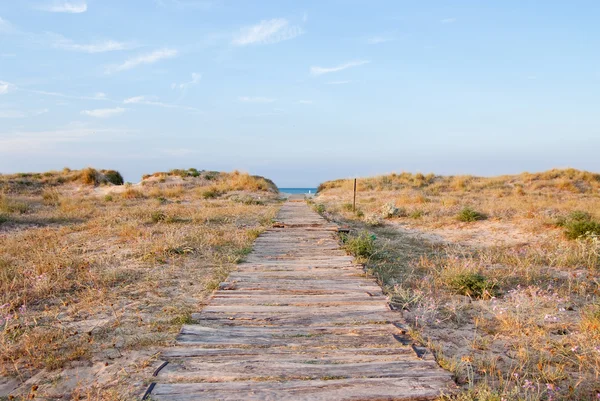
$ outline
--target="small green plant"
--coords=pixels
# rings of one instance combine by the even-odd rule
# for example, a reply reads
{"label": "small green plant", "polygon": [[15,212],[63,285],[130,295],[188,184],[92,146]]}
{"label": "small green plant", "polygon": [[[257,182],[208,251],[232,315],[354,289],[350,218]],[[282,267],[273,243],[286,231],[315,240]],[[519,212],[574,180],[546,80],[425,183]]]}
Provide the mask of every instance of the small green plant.
{"label": "small green plant", "polygon": [[355,215],[359,218],[360,218],[364,217],[364,212],[362,210],[358,209],[357,211],[356,209]]}
{"label": "small green plant", "polygon": [[105,202],[112,202],[113,200],[113,196],[109,194],[106,194],[104,198]]}
{"label": "small green plant", "polygon": [[356,236],[350,236],[346,234],[342,235],[342,240],[344,248],[351,254],[358,257],[362,257],[367,258],[373,255],[375,251],[375,238],[368,231],[363,231]]}
{"label": "small green plant", "polygon": [[4,215],[5,214],[0,214],[0,224],[2,224],[8,221],[8,216]]}
{"label": "small green plant", "polygon": [[314,209],[317,213],[321,214],[325,212],[325,206],[322,204],[316,204],[314,205]]}
{"label": "small green plant", "polygon": [[494,288],[495,284],[491,283],[487,278],[479,273],[473,272],[462,272],[455,275],[452,275],[447,278],[447,286],[457,294],[477,298],[492,297],[495,292]]}
{"label": "small green plant", "polygon": [[589,213],[582,211],[574,211],[565,217],[559,218],[556,224],[564,229],[565,236],[570,239],[575,239],[590,235],[600,235],[600,223],[594,221]]}
{"label": "small green plant", "polygon": [[466,207],[461,210],[457,216],[457,220],[464,222],[473,222],[486,219],[485,215],[469,207]]}

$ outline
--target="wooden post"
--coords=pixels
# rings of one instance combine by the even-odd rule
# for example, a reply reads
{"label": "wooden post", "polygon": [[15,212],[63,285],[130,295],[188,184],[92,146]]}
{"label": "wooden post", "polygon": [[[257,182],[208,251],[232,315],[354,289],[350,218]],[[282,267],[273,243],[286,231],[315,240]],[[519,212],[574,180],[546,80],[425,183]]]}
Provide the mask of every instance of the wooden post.
{"label": "wooden post", "polygon": [[356,210],[356,200],[357,184],[357,180],[355,177],[354,182],[354,188],[353,205],[353,211],[355,214]]}

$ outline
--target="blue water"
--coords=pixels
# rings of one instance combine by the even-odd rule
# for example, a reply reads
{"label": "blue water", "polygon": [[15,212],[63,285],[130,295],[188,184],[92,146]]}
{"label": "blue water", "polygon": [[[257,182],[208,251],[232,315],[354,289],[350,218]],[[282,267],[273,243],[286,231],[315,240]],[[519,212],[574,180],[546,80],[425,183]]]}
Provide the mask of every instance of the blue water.
{"label": "blue water", "polygon": [[317,190],[316,188],[279,188],[280,193],[299,194],[309,194],[307,193],[315,194]]}

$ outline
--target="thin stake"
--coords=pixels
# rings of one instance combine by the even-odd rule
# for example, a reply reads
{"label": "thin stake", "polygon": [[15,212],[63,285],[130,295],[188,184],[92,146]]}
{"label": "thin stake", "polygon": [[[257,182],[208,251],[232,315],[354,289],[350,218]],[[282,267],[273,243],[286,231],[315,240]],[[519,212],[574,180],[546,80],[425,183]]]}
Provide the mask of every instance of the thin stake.
{"label": "thin stake", "polygon": [[356,210],[356,200],[357,184],[357,180],[355,177],[354,182],[354,189],[353,206],[353,211],[355,214]]}

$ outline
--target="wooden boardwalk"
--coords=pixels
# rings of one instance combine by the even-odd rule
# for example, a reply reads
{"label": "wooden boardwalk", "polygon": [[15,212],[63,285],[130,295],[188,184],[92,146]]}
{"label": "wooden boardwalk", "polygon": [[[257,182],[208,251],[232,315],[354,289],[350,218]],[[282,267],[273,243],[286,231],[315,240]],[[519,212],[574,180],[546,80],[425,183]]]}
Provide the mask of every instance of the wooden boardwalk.
{"label": "wooden boardwalk", "polygon": [[340,249],[335,235],[336,227],[311,210],[304,202],[288,201],[279,212],[278,219],[286,227],[270,229],[257,239],[252,253],[216,292],[210,303],[194,317],[198,324],[185,325],[178,337],[178,346],[167,350],[162,356],[167,363],[153,379],[156,384],[152,389],[151,400],[175,401],[192,400],[430,400],[455,388],[450,374],[439,367],[430,354],[420,357],[402,330],[401,315],[389,309],[386,298],[374,280],[365,278],[362,267],[353,264],[353,259]]}

